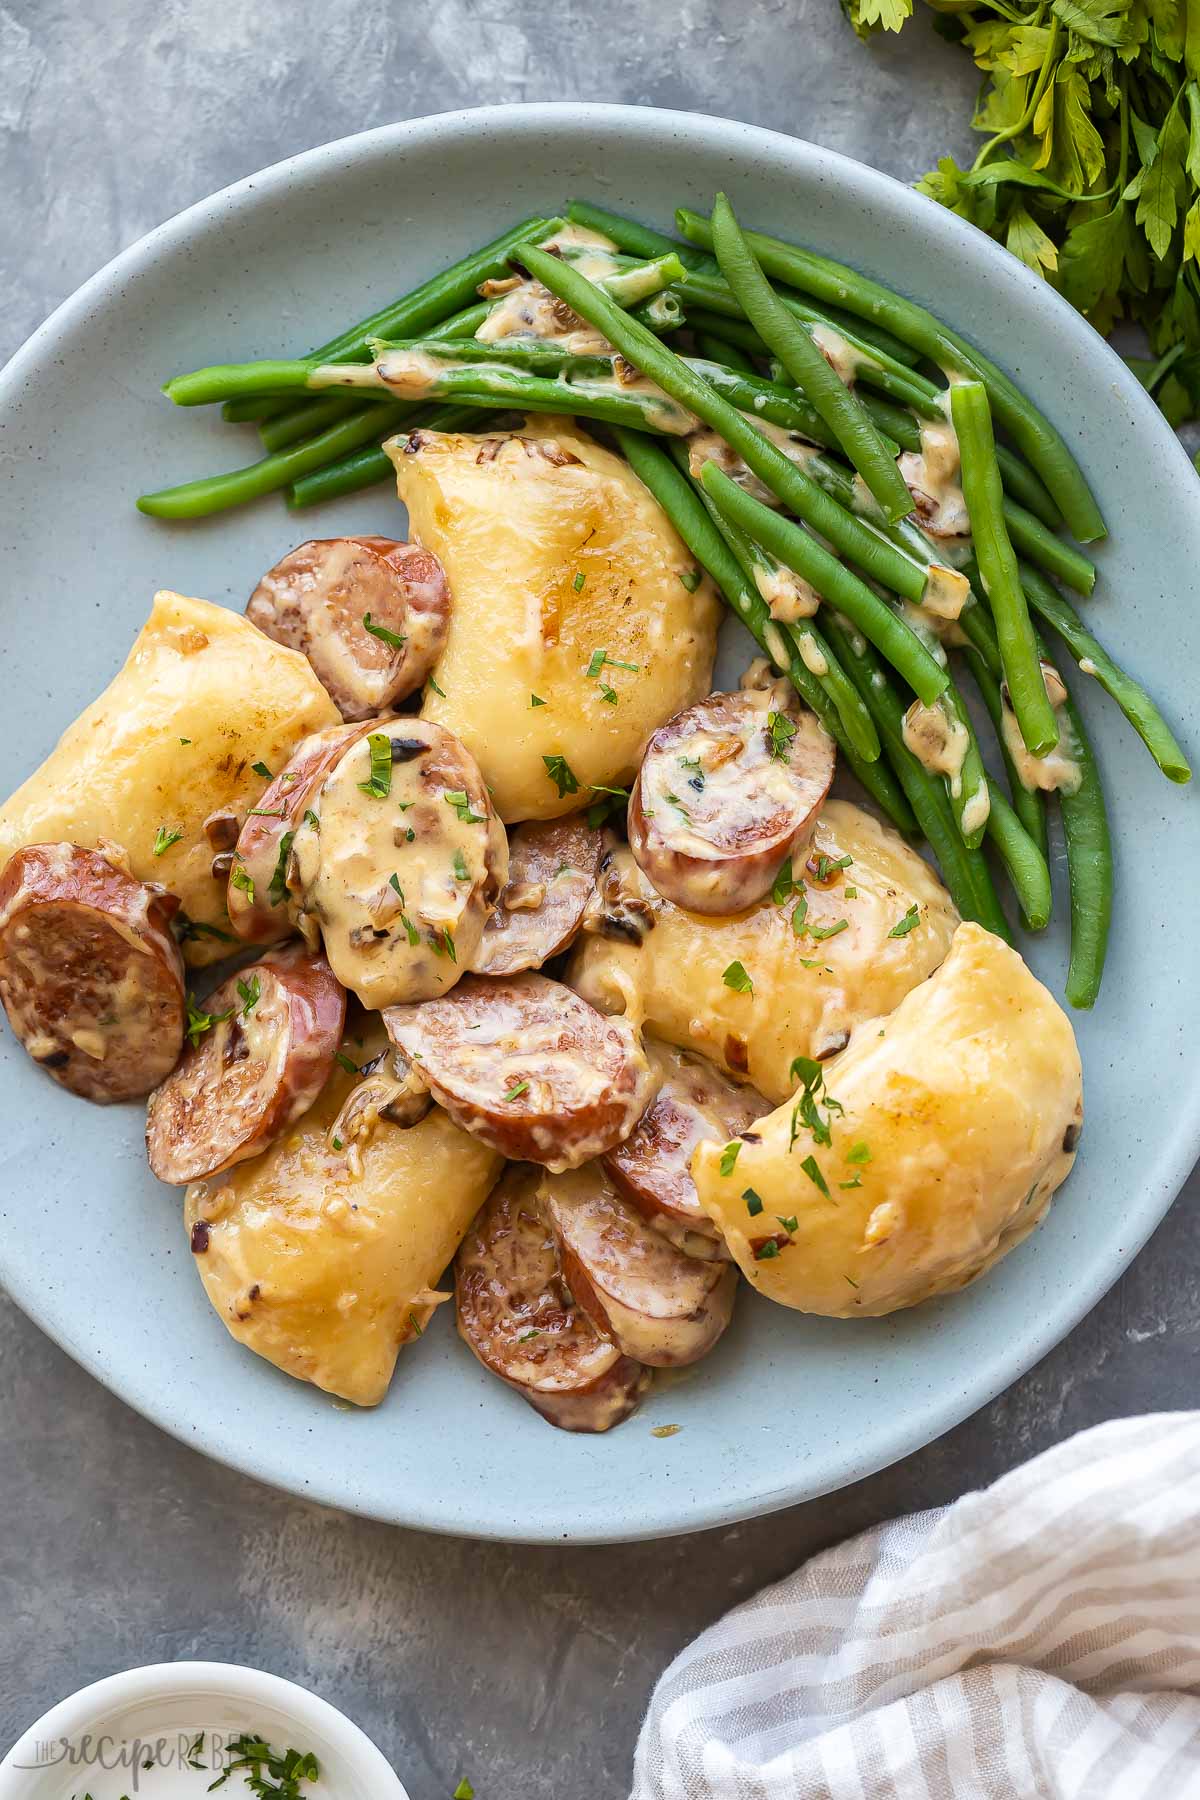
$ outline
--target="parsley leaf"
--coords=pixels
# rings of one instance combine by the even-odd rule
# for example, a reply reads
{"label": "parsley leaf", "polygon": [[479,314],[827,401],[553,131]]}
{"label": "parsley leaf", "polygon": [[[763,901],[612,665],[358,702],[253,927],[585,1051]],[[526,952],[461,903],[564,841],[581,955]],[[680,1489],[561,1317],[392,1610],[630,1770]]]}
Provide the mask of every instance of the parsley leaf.
{"label": "parsley leaf", "polygon": [[261,987],[260,976],[256,973],[252,973],[249,982],[239,977],[237,981],[237,991],[243,1003],[242,1010],[243,1017],[248,1016],[258,1002],[261,996]]}
{"label": "parsley leaf", "polygon": [[559,798],[579,792],[579,781],[562,754],[544,755],[542,759],[549,778],[555,783]]}
{"label": "parsley leaf", "polygon": [[724,984],[735,992],[753,995],[754,991],[752,979],[740,960],[733,960],[723,972],[722,979]]}
{"label": "parsley leaf", "polygon": [[900,938],[909,934],[918,924],[920,920],[920,912],[918,903],[913,903],[903,917],[892,926],[887,934],[889,938]]}
{"label": "parsley leaf", "polygon": [[179,829],[169,829],[164,826],[158,826],[153,848],[153,854],[158,857],[164,854],[166,850],[183,838],[183,831]]}
{"label": "parsley leaf", "polygon": [[407,641],[406,635],[396,633],[374,622],[369,611],[363,615],[363,626],[366,631],[393,649],[401,649]]}
{"label": "parsley leaf", "polygon": [[741,1148],[741,1140],[735,1140],[725,1145],[720,1158],[719,1169],[722,1177],[731,1176]]}

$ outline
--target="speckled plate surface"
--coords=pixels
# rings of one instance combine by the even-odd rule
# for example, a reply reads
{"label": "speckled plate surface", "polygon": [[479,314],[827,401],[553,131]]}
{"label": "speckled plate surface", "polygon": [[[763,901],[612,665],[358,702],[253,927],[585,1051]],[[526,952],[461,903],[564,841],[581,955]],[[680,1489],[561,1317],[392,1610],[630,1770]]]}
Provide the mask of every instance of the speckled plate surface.
{"label": "speckled plate surface", "polygon": [[[812,244],[914,295],[987,348],[1055,420],[1082,461],[1111,527],[1088,616],[1114,652],[1149,682],[1195,758],[1195,670],[1200,664],[1200,487],[1173,435],[1116,356],[1046,286],[972,228],[889,179],[828,151],[739,124],[650,110],[572,104],[479,110],[397,125],[314,150],[234,186],[153,232],[95,277],[33,337],[0,378],[0,541],[3,547],[0,785],[11,790],[117,668],[160,585],[242,607],[260,572],[302,535],[365,529],[397,534],[403,516],[384,488],[292,520],[277,500],[198,525],[165,526],[134,511],[135,493],[238,461],[238,436],[201,415],[173,412],[157,391],[166,375],[210,361],[289,353],[321,340],[530,211],[551,212],[574,193],[668,226],[675,204],[704,205],[724,186],[747,221]],[[1098,1010],[1079,1019],[1088,1118],[1078,1162],[1045,1227],[974,1291],[885,1321],[840,1324],[803,1319],[744,1292],[732,1330],[702,1366],[660,1387],[638,1416],[605,1438],[560,1435],[475,1365],[445,1309],[418,1348],[403,1353],[387,1403],[360,1415],[281,1375],[229,1340],[194,1276],[176,1198],[146,1171],[140,1109],[98,1110],[67,1097],[0,1036],[0,1276],[19,1304],[103,1383],[184,1442],[283,1489],[392,1522],[506,1539],[599,1541],[665,1535],[763,1513],[840,1487],[918,1448],[980,1406],[1045,1353],[1102,1296],[1163,1215],[1200,1151],[1200,1047],[1194,895],[1200,883],[1196,796],[1165,783],[1115,709],[1093,691],[1082,697],[1099,739],[1117,846],[1118,900],[1109,967]],[[1066,949],[1060,927],[1031,950],[1032,965],[1060,993]],[[737,674],[746,641],[725,644],[723,673]]]}

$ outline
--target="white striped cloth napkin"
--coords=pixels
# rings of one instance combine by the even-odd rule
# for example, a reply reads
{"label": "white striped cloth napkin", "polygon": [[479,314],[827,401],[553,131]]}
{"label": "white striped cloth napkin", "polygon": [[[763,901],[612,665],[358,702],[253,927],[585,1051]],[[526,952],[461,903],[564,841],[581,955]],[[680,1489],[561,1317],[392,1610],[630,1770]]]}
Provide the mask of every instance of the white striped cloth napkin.
{"label": "white striped cloth napkin", "polygon": [[948,1508],[895,1521],[827,1552],[723,1618],[680,1655],[656,1687],[637,1747],[632,1800],[1137,1800],[1192,1800],[1200,1795],[1200,1411],[1110,1422],[1083,1433]]}

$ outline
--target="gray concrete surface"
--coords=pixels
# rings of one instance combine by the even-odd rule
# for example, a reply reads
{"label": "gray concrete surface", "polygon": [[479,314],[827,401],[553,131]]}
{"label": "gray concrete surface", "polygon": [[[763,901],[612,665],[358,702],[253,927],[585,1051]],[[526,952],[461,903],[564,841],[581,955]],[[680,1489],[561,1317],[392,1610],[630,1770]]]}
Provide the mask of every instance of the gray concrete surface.
{"label": "gray concrete surface", "polygon": [[[638,1548],[572,1550],[507,1549],[409,1534],[317,1510],[214,1467],[128,1412],[0,1300],[0,1745],[64,1693],[119,1666],[193,1656],[250,1661],[311,1685],[362,1723],[394,1761],[417,1800],[446,1800],[465,1771],[481,1800],[620,1800],[647,1691],[673,1652],[728,1605],[821,1547],[899,1511],[942,1504],[1076,1430],[1109,1417],[1194,1404],[1200,1387],[1200,1249],[1193,1234],[1195,1182],[1121,1284],[1065,1344],[995,1404],[922,1453],[842,1494],[738,1529]],[[900,41],[860,49],[832,0],[588,4],[578,0],[9,0],[0,6],[0,354],[6,355],[84,277],[158,221],[233,179],[300,148],[398,117],[489,101],[579,97],[665,105],[738,116],[816,139],[909,178],[943,149],[964,146],[973,72],[920,22]]]}

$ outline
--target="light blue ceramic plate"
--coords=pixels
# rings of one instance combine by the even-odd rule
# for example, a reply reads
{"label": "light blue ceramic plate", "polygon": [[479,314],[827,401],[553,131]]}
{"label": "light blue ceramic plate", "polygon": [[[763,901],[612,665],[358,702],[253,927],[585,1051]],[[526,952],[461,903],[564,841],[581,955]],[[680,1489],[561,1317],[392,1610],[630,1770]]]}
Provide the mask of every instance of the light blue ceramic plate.
{"label": "light blue ceramic plate", "polygon": [[[528,211],[550,212],[576,194],[668,226],[675,204],[707,205],[715,188],[729,189],[744,219],[816,246],[916,296],[984,346],[1052,416],[1085,466],[1112,529],[1089,618],[1116,653],[1148,681],[1194,754],[1196,670],[1200,665],[1200,487],[1173,435],[1115,355],[1044,285],[973,229],[889,179],[827,151],[735,123],[648,110],[572,105],[487,109],[391,127],[310,152],[232,187],[154,232],[95,277],[36,334],[0,380],[3,431],[0,787],[14,787],[118,666],[159,585],[242,607],[260,572],[301,536],[359,528],[396,534],[402,518],[385,489],[295,520],[275,501],[195,526],[166,527],[136,514],[135,492],[239,461],[239,437],[199,414],[173,412],[157,391],[166,375],[211,361],[296,352],[368,312]],[[807,1321],[744,1293],[735,1325],[711,1358],[608,1437],[556,1433],[475,1364],[445,1311],[419,1347],[402,1355],[389,1400],[369,1415],[344,1411],[235,1346],[201,1295],[175,1198],[146,1172],[140,1110],[100,1111],[67,1097],[0,1038],[0,1277],[31,1316],[100,1380],[167,1430],[226,1463],[296,1493],[409,1526],[510,1539],[614,1540],[672,1533],[739,1519],[835,1489],[916,1449],[975,1410],[1043,1355],[1102,1296],[1163,1215],[1200,1149],[1200,1038],[1194,896],[1200,883],[1196,798],[1164,781],[1114,709],[1093,690],[1083,700],[1099,738],[1117,845],[1118,909],[1101,1005],[1080,1020],[1088,1119],[1078,1164],[1044,1228],[974,1291],[882,1322]],[[1030,953],[1036,970],[1061,992],[1064,939],[1054,932]],[[683,1430],[659,1440],[650,1428],[670,1421]]]}

